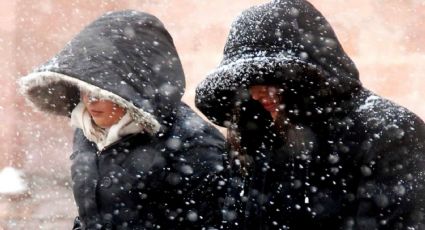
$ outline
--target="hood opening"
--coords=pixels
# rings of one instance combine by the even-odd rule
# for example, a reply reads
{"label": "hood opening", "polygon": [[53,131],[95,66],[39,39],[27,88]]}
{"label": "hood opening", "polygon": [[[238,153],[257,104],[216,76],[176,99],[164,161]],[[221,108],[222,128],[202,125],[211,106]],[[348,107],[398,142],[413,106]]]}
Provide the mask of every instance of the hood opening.
{"label": "hood opening", "polygon": [[25,97],[37,109],[41,111],[57,115],[65,116],[69,117],[72,111],[80,101],[80,91],[89,92],[94,96],[112,101],[127,110],[134,121],[144,127],[147,132],[154,134],[160,130],[161,126],[157,119],[151,114],[136,106],[127,100],[113,93],[73,77],[58,73],[46,71],[47,72],[38,72],[32,73],[20,79],[19,82],[21,92]]}
{"label": "hood opening", "polygon": [[[323,76],[323,72],[305,64],[294,64],[288,63],[286,67],[282,66],[277,67],[274,73],[266,73],[263,71],[258,71],[262,74],[254,74],[244,88],[246,90],[253,85],[274,85],[282,90],[282,102],[285,107],[285,115],[293,122],[302,122],[311,121],[325,116],[340,111],[339,106],[342,100],[347,97],[342,92],[338,92],[339,86],[333,87],[331,86],[337,82],[329,82],[327,78]],[[234,97],[238,100],[238,96]]]}
{"label": "hood opening", "polygon": [[347,78],[342,82],[335,78],[329,76],[329,73],[322,69],[318,66],[304,61],[296,57],[286,56],[284,58],[280,56],[265,56],[267,57],[242,58],[219,67],[205,79],[197,89],[196,98],[196,106],[210,119],[217,125],[224,126],[231,120],[230,117],[234,107],[238,106],[242,94],[242,99],[246,98],[247,93],[243,93],[249,86],[257,84],[272,85],[276,85],[284,89],[284,96],[286,99],[286,107],[289,112],[300,119],[305,117],[299,115],[304,114],[307,116],[314,114],[320,115],[327,111],[334,111],[340,101],[347,97],[353,92],[359,89],[360,82],[352,78]]}

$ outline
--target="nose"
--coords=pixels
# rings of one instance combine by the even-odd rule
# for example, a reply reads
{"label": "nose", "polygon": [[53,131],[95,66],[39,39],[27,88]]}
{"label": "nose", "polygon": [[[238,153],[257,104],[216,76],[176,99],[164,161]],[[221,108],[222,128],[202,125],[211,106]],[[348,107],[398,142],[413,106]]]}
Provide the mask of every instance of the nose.
{"label": "nose", "polygon": [[253,96],[252,98],[255,100],[262,102],[267,102],[271,100],[271,96],[266,93],[268,92],[262,92],[260,93],[259,93]]}
{"label": "nose", "polygon": [[265,92],[258,92],[254,94],[253,93],[252,97],[254,100],[261,101],[267,98],[267,93]]}
{"label": "nose", "polygon": [[269,97],[265,96],[263,97],[258,101],[261,101],[263,103],[267,103],[272,102],[272,99]]}

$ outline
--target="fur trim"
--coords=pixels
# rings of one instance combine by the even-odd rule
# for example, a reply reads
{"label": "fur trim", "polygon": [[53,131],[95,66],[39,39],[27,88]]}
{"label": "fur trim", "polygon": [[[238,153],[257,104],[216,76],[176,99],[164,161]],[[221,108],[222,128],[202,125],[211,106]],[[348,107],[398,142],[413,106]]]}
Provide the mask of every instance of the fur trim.
{"label": "fur trim", "polygon": [[324,73],[315,65],[302,61],[295,57],[279,56],[260,56],[244,55],[235,60],[228,60],[224,62],[214,70],[207,75],[206,80],[202,81],[198,87],[198,90],[208,93],[224,90],[230,90],[232,91],[242,86],[248,86],[259,82],[261,83],[268,82],[283,83],[287,81],[302,81],[303,79],[298,75],[302,72],[312,72],[324,79]]}
{"label": "fur trim", "polygon": [[70,116],[71,111],[80,102],[80,91],[89,92],[94,96],[110,100],[124,108],[128,111],[133,120],[143,126],[148,133],[155,134],[160,130],[161,125],[153,115],[136,106],[132,103],[115,94],[88,83],[66,75],[54,72],[46,71],[44,72],[36,72],[19,79],[18,83],[20,87],[20,91],[31,104],[41,111],[64,116]]}

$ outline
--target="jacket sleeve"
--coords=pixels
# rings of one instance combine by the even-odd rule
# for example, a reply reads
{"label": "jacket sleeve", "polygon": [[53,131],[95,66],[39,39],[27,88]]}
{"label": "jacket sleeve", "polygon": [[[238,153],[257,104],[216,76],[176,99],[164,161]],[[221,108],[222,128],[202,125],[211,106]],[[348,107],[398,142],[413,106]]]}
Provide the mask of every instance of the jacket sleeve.
{"label": "jacket sleeve", "polygon": [[100,218],[97,210],[98,208],[95,195],[96,193],[96,187],[98,176],[95,150],[88,140],[84,136],[81,130],[77,129],[74,134],[73,147],[74,153],[70,156],[71,164],[71,174],[73,195],[78,208],[78,217],[75,219],[74,226],[77,229],[81,228],[82,229],[93,227],[99,222]]}
{"label": "jacket sleeve", "polygon": [[186,145],[178,161],[176,161],[174,167],[182,179],[178,187],[183,191],[184,196],[184,200],[188,209],[185,218],[188,227],[192,226],[206,227],[219,227],[221,220],[221,208],[224,197],[224,177],[223,179],[224,168],[223,164],[225,156],[224,143],[224,139],[220,133],[212,128],[199,136],[186,140]]}
{"label": "jacket sleeve", "polygon": [[358,229],[425,229],[425,223],[425,125],[418,117],[399,124],[395,124],[385,127],[378,139],[380,140],[379,144],[373,145],[376,151],[366,157],[369,158],[368,163],[361,166],[362,177],[358,191],[358,205],[356,221]]}

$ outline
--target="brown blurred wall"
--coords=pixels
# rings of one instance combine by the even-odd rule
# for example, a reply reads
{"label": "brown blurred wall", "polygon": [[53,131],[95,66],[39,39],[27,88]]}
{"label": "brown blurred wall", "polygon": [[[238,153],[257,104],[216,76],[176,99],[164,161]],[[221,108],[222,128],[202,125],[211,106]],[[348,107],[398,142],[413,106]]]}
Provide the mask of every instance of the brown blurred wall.
{"label": "brown blurred wall", "polygon": [[[0,6],[0,31],[1,71],[3,75],[0,79],[0,83],[2,87],[0,101],[0,169],[8,164],[23,168],[29,173],[67,177],[69,163],[68,158],[71,151],[72,132],[67,119],[45,115],[31,109],[17,93],[15,80],[46,60],[57,52],[77,33],[88,23],[107,11],[131,8],[149,12],[160,18],[172,34],[185,70],[187,81],[187,89],[183,100],[193,107],[194,89],[209,71],[218,65],[229,28],[234,17],[247,7],[268,1],[262,0],[134,0],[110,1],[93,0],[89,1],[51,0],[19,0],[15,1],[1,1]],[[312,0],[311,2],[320,10],[333,26],[342,44],[359,68],[361,79],[366,87],[410,109],[425,119],[425,106],[422,100],[425,95],[425,64],[425,0]]]}
{"label": "brown blurred wall", "polygon": [[1,65],[0,67],[2,75],[0,78],[0,135],[0,169],[7,165],[11,164],[19,166],[21,165],[22,156],[17,156],[19,153],[17,145],[15,143],[21,138],[17,138],[17,120],[15,120],[18,114],[18,110],[15,105],[17,100],[14,81],[17,67],[15,60],[16,30],[15,16],[14,11],[17,4],[13,1],[2,2],[0,9],[0,61]]}

